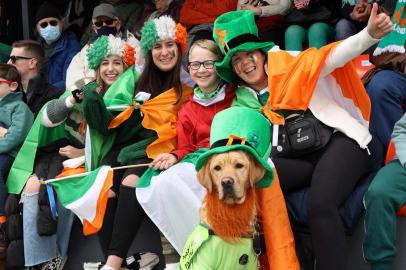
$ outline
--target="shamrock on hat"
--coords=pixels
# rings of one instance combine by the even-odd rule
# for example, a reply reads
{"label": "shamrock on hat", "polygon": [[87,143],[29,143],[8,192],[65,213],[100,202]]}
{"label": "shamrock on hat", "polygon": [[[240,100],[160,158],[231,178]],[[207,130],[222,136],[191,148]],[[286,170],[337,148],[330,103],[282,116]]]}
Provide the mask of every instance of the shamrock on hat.
{"label": "shamrock on hat", "polygon": [[268,51],[274,46],[274,42],[261,42],[258,36],[258,29],[255,23],[254,13],[249,10],[242,10],[238,11],[234,11],[225,13],[217,18],[214,23],[213,36],[223,55],[225,55],[224,60],[215,64],[218,75],[227,82],[233,82],[237,77],[232,68],[230,63],[231,59],[235,52],[240,51],[252,51],[258,49],[262,49],[265,53]]}

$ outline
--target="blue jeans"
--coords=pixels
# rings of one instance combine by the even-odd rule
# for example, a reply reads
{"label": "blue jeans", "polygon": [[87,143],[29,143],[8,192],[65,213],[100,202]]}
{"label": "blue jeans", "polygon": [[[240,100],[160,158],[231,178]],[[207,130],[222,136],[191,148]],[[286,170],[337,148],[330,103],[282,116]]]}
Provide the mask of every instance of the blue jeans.
{"label": "blue jeans", "polygon": [[366,25],[365,23],[359,23],[343,18],[338,21],[335,27],[335,39],[336,41],[345,39],[357,33],[363,29]]}
{"label": "blue jeans", "polygon": [[7,154],[0,154],[0,215],[5,215],[5,208],[4,210],[6,200],[7,198],[7,193],[5,185],[6,180],[10,169],[15,158]]}
{"label": "blue jeans", "polygon": [[37,232],[38,199],[38,193],[28,194],[23,193],[21,199],[23,206],[23,228],[24,246],[25,266],[31,266],[46,262],[51,260],[58,256],[65,257],[67,252],[72,224],[74,219],[74,214],[69,210],[63,207],[57,199],[58,220],[57,229],[57,233],[51,236],[40,236]]}
{"label": "blue jeans", "polygon": [[382,149],[382,152],[385,156],[387,149],[395,123],[404,115],[404,108],[403,106],[406,100],[406,75],[402,73],[389,70],[385,70],[377,73],[366,86],[366,88],[371,100],[371,115],[370,122],[373,129],[373,134],[375,134]]}

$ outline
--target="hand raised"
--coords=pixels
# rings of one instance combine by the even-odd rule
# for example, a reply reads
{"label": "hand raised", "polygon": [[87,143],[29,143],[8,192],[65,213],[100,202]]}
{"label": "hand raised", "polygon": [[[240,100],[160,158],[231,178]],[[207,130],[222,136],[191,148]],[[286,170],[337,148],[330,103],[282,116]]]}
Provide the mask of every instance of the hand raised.
{"label": "hand raised", "polygon": [[371,13],[368,21],[367,28],[368,32],[372,37],[376,39],[380,39],[387,35],[388,34],[393,31],[393,25],[388,15],[384,13],[379,13],[378,15],[378,6],[375,2],[372,7]]}

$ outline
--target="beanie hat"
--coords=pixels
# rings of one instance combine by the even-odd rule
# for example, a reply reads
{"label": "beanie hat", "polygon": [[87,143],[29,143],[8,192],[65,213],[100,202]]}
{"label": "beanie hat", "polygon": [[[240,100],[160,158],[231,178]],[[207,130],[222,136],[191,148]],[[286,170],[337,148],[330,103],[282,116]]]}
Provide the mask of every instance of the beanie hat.
{"label": "beanie hat", "polygon": [[61,19],[63,16],[63,12],[61,8],[54,3],[49,1],[44,1],[46,2],[43,2],[37,11],[36,16],[35,24],[36,24],[41,20],[49,17]]}
{"label": "beanie hat", "polygon": [[135,44],[135,39],[129,39],[125,41],[118,37],[114,37],[112,34],[108,36],[101,36],[92,44],[88,50],[87,55],[88,62],[91,69],[96,70],[99,66],[103,59],[111,55],[116,55],[120,56],[125,64],[129,67],[135,63],[135,56],[136,52],[137,44]]}
{"label": "beanie hat", "polygon": [[177,44],[181,47],[182,52],[185,53],[187,44],[187,35],[186,28],[180,24],[176,24],[173,19],[169,16],[165,15],[155,19],[145,22],[141,30],[141,47],[145,55],[152,49],[157,42],[168,39],[175,40]]}

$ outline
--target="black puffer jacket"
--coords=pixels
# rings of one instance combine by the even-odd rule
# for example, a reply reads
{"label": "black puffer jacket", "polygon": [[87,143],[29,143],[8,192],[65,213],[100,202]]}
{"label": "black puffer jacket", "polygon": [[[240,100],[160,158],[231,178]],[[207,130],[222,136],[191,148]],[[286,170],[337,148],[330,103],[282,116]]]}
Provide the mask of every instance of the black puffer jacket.
{"label": "black puffer jacket", "polygon": [[7,251],[7,259],[6,261],[7,265],[7,269],[19,269],[24,268],[25,262],[24,256],[23,233],[22,204],[20,204],[20,195],[10,194],[7,199],[5,207],[6,214],[8,218],[6,224],[6,233],[8,238],[10,242]]}

